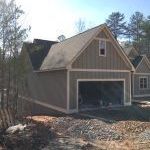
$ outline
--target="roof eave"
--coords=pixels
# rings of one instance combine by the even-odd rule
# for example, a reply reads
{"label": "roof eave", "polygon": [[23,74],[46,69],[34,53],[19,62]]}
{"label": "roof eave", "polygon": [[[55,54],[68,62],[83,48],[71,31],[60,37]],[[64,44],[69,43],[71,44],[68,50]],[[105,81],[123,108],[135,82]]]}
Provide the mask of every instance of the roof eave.
{"label": "roof eave", "polygon": [[39,73],[48,72],[55,71],[64,70],[68,69],[64,67],[62,68],[57,68],[47,69],[39,70],[35,70],[32,72]]}

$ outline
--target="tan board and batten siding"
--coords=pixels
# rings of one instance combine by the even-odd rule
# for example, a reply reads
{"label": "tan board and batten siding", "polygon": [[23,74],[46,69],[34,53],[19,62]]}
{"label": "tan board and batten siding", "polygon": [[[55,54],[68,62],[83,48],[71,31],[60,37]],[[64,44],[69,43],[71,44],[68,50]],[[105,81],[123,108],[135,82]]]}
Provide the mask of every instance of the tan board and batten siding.
{"label": "tan board and batten siding", "polygon": [[[69,104],[70,109],[75,109],[78,107],[77,104],[77,80],[80,79],[109,79],[124,79],[125,81],[125,100],[124,104],[130,104],[131,102],[131,86],[130,82],[131,78],[131,74],[130,72],[131,68],[129,68],[129,67],[121,57],[116,50],[116,47],[108,40],[106,44],[106,57],[104,56],[99,56],[99,41],[97,38],[93,40],[89,45],[80,55],[72,64],[72,69],[76,69],[71,71],[70,71],[69,75],[70,89],[70,96],[69,94],[70,100],[70,106]],[[97,37],[100,38],[104,39],[108,39],[108,38],[105,33],[106,32],[100,32]],[[91,70],[86,71],[86,69],[104,69],[108,70],[108,72],[94,71],[89,71]],[[109,72],[109,69],[110,70],[118,70],[118,72]],[[81,69],[83,71],[74,71],[77,69]],[[119,70],[124,70],[124,72],[119,72]]]}
{"label": "tan board and batten siding", "polygon": [[[76,60],[72,65],[72,68],[76,68],[91,69],[106,69],[123,70],[129,70],[129,68],[125,63],[124,61],[115,49],[115,48],[110,41],[107,41],[106,44],[106,57],[104,56],[99,56],[99,40],[94,39],[91,43],[82,53]],[[103,36],[100,38],[104,38]],[[101,34],[104,35],[104,34],[105,33]]]}
{"label": "tan board and batten siding", "polygon": [[[146,97],[150,97],[150,69],[145,59],[144,58],[137,68],[135,73],[133,75],[133,97],[143,97],[143,99],[146,95]],[[148,79],[148,88],[146,89],[140,89],[139,84],[139,78],[141,77],[147,77]]]}
{"label": "tan board and batten siding", "polygon": [[129,71],[128,73],[122,72],[123,73],[118,72],[120,73],[114,72],[87,72],[85,71],[81,72],[71,71],[70,74],[70,109],[76,109],[77,107],[77,79],[125,79],[125,100],[124,104],[130,104],[130,88],[131,90],[130,83],[130,75]]}
{"label": "tan board and batten siding", "polygon": [[41,73],[32,73],[28,75],[28,79],[29,85],[28,83],[29,94],[32,99],[37,101],[37,103],[40,103],[41,101],[41,105],[46,106],[50,108],[51,108],[51,106],[55,108],[55,107],[59,109],[60,108],[66,110],[67,106],[67,100],[66,102],[67,96],[66,90],[67,86],[67,71],[65,70],[58,70],[54,71]]}
{"label": "tan board and batten siding", "polygon": [[[48,54],[42,64],[40,68],[40,72],[29,71],[28,78],[28,93],[30,98],[32,99],[31,102],[45,107],[46,108],[51,108],[62,112],[69,113],[78,111],[77,101],[77,80],[82,79],[105,79],[109,80],[117,79],[125,81],[125,94],[124,105],[131,105],[131,71],[133,66],[128,59],[123,53],[121,49],[115,42],[116,42],[111,36],[108,30],[100,26],[87,31],[62,42],[53,45],[50,50]],[[106,48],[106,56],[99,56],[99,39],[97,38],[107,39]],[[85,47],[86,43],[88,47]],[[83,46],[84,50],[82,52]]]}

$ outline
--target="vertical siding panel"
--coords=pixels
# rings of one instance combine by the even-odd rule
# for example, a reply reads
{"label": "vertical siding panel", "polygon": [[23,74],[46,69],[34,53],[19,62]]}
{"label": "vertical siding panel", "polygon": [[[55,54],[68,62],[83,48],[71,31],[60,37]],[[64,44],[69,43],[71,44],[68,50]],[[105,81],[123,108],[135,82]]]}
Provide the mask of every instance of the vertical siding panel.
{"label": "vertical siding panel", "polygon": [[55,106],[60,107],[66,109],[67,95],[67,72],[65,71],[50,71],[52,72],[36,73],[32,73],[28,74],[28,87],[29,95],[27,95],[31,98],[39,101],[45,103]]}
{"label": "vertical siding panel", "polygon": [[118,53],[115,48],[112,44],[111,42],[107,42],[106,57],[100,56],[99,55],[99,41],[97,40],[93,40],[89,46],[84,50],[72,65],[72,68],[76,68],[93,69],[104,69],[127,70],[132,69],[130,68],[129,68]]}
{"label": "vertical siding panel", "polygon": [[126,90],[125,88],[126,93],[125,97],[126,97],[125,101],[128,102],[129,102],[130,98],[130,90],[129,73],[125,73],[124,71],[124,73],[110,72],[82,72],[78,71],[80,72],[70,72],[70,89],[73,89],[70,92],[70,108],[72,109],[76,109],[76,96],[77,90],[76,92],[77,88],[76,90],[77,83],[77,79],[108,79],[112,78],[117,79],[125,79],[126,81]]}

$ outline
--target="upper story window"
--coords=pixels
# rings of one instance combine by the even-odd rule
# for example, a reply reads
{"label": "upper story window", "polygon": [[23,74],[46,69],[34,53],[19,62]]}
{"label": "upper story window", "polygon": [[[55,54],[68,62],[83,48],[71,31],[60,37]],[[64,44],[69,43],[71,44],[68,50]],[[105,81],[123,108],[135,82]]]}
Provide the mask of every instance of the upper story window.
{"label": "upper story window", "polygon": [[106,56],[106,41],[104,40],[99,40],[99,56]]}
{"label": "upper story window", "polygon": [[148,77],[140,77],[139,80],[139,88],[142,89],[147,89],[148,87]]}

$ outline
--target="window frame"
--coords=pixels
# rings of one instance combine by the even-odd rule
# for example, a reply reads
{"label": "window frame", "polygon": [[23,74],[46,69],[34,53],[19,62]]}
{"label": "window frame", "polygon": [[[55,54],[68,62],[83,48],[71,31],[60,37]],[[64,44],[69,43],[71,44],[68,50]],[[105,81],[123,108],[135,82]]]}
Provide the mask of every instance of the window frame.
{"label": "window frame", "polygon": [[[103,56],[106,57],[106,42],[108,42],[104,39],[99,39],[99,56]],[[101,54],[101,42],[104,42],[104,54]]]}
{"label": "window frame", "polygon": [[[142,90],[148,89],[148,76],[141,76],[143,77],[139,77],[139,89]],[[145,80],[142,81],[143,87],[141,87],[141,79],[146,79],[146,86],[145,88],[144,81]]]}

